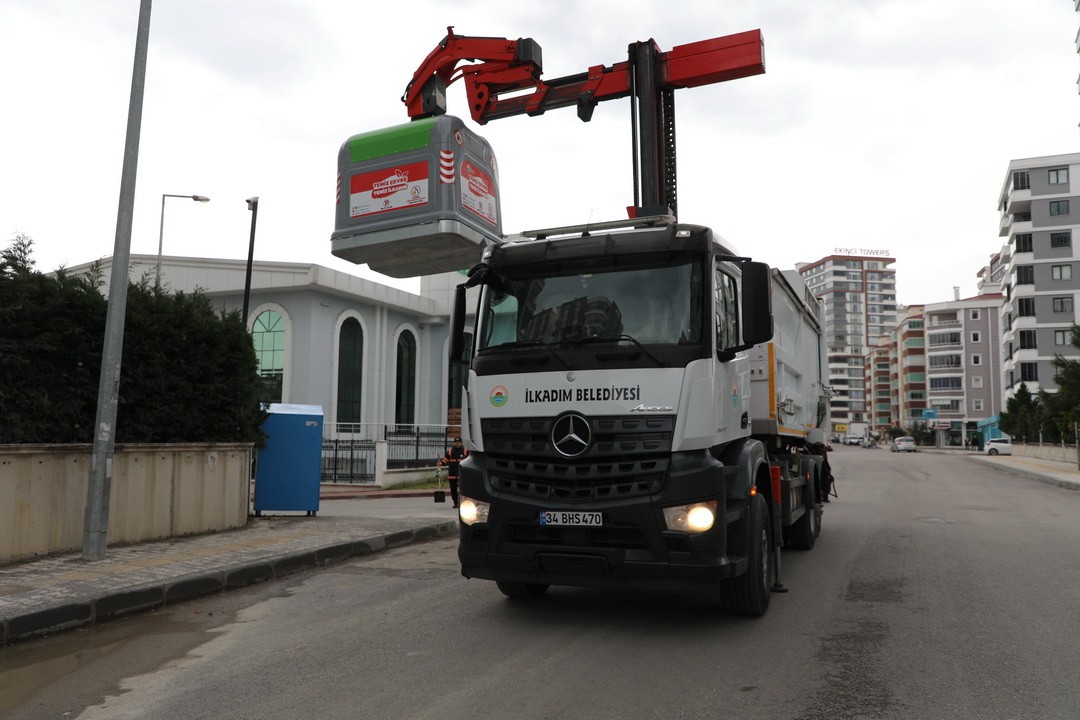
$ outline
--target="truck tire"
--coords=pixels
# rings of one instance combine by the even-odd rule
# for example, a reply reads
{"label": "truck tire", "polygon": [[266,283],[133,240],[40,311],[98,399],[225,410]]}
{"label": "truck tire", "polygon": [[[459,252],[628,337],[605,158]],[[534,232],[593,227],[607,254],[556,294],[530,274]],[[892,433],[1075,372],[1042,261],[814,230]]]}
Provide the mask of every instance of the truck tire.
{"label": "truck tire", "polygon": [[747,572],[742,575],[723,581],[720,592],[722,607],[729,613],[752,616],[762,616],[768,608],[773,580],[772,556],[770,550],[767,508],[764,499],[759,495],[752,498],[749,515],[749,538]]}
{"label": "truck tire", "polygon": [[803,516],[791,526],[788,535],[790,544],[794,548],[804,550],[811,550],[814,546],[816,538],[820,530],[817,509],[812,505],[806,508]]}
{"label": "truck tire", "polygon": [[515,599],[536,598],[543,596],[548,591],[549,585],[530,583],[497,581],[496,583],[498,588],[506,597]]}
{"label": "truck tire", "polygon": [[816,478],[804,489],[805,513],[785,532],[785,539],[794,549],[811,550],[814,546],[816,538],[820,532],[820,516],[815,501]]}

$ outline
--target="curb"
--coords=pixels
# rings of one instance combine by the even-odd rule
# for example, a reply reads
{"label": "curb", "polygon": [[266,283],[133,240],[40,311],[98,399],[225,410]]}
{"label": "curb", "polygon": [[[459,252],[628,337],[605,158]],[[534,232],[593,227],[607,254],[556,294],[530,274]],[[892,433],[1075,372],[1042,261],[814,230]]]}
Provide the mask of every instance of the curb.
{"label": "curb", "polygon": [[105,593],[82,601],[67,602],[43,609],[2,619],[0,623],[0,647],[14,643],[138,612],[143,612],[268,580],[279,579],[303,570],[312,569],[406,545],[447,536],[457,531],[458,523],[454,520],[440,522],[411,529],[370,536],[350,541],[335,540],[319,547],[301,551],[285,551],[278,556],[236,565],[224,557],[219,567],[154,583]]}
{"label": "curb", "polygon": [[348,490],[342,491],[325,491],[320,493],[320,500],[355,499],[374,499],[397,498],[428,497],[434,497],[434,490],[424,490],[416,491],[402,490],[398,491],[392,490],[358,490],[352,491]]}

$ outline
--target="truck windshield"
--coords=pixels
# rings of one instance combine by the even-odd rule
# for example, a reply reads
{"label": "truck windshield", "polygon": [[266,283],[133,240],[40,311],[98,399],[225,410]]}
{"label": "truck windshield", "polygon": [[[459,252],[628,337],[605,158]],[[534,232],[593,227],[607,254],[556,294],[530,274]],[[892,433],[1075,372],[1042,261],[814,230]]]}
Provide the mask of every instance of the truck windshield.
{"label": "truck windshield", "polygon": [[477,352],[543,345],[596,344],[606,339],[615,344],[636,342],[645,345],[693,345],[702,342],[701,300],[702,275],[700,262],[692,259],[675,262],[628,265],[625,257],[604,267],[591,266],[588,272],[528,274],[500,271],[501,287],[486,286],[482,295]]}

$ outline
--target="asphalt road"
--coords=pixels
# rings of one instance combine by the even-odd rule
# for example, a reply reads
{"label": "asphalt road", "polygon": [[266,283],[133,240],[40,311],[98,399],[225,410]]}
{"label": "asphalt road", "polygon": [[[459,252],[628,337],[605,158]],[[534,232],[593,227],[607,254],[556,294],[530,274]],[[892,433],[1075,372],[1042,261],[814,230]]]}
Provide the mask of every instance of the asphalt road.
{"label": "asphalt road", "polygon": [[1075,562],[1080,541],[1080,493],[1025,479],[954,456],[838,447],[832,456],[840,497],[828,506],[815,550],[784,553],[784,581],[791,592],[775,596],[765,618],[726,617],[709,597],[555,588],[539,602],[508,602],[491,583],[460,578],[451,539],[419,544],[269,583],[0,650],[0,692],[8,718],[142,719],[451,718],[758,718],[804,720],[859,718],[1040,719],[1080,717],[1080,581]]}

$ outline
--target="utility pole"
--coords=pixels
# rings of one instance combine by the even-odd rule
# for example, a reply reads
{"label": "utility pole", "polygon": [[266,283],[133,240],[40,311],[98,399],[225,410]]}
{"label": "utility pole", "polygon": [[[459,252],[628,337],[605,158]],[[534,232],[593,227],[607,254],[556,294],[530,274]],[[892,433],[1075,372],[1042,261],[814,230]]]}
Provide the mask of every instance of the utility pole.
{"label": "utility pole", "polygon": [[248,321],[248,316],[253,260],[257,214],[259,199],[257,195],[246,200],[251,216],[249,245],[246,269],[245,282],[243,301],[242,319],[246,328]]}
{"label": "utility pole", "polygon": [[110,279],[110,285],[93,441],[91,469],[85,513],[82,556],[84,560],[102,560],[105,556],[117,412],[128,282],[131,234],[150,21],[151,0],[141,0],[127,126],[115,240]]}

